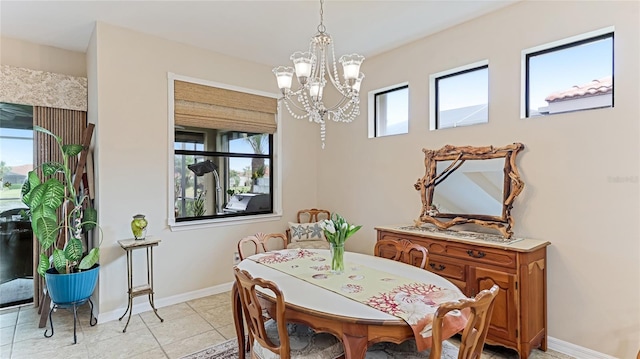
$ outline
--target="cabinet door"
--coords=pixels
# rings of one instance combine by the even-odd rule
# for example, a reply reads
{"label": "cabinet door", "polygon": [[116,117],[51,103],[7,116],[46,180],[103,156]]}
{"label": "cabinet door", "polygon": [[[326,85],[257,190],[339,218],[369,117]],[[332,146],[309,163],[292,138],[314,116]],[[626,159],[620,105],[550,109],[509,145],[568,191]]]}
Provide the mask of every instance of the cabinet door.
{"label": "cabinet door", "polygon": [[517,343],[518,333],[518,310],[517,279],[516,275],[478,267],[470,266],[469,281],[472,296],[475,296],[479,291],[491,288],[494,284],[499,286],[500,290],[495,299],[495,303],[488,334],[488,338],[500,342]]}

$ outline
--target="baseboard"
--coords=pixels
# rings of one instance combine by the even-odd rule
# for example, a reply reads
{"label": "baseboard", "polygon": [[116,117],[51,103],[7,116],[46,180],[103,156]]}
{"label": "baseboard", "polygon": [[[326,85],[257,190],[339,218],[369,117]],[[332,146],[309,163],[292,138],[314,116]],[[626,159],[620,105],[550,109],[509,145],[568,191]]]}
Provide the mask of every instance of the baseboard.
{"label": "baseboard", "polygon": [[580,359],[616,359],[618,358],[583,347],[552,337],[548,337],[547,341],[549,349]]}
{"label": "baseboard", "polygon": [[[230,282],[215,286],[164,298],[156,298],[154,300],[156,308],[160,308],[208,296],[230,291],[234,282]],[[98,313],[98,322],[103,323],[118,319],[122,316],[126,309],[126,306],[104,313]],[[132,314],[137,314],[151,310],[151,307],[147,299],[143,302],[146,296],[138,300],[142,303],[134,304],[133,307]]]}

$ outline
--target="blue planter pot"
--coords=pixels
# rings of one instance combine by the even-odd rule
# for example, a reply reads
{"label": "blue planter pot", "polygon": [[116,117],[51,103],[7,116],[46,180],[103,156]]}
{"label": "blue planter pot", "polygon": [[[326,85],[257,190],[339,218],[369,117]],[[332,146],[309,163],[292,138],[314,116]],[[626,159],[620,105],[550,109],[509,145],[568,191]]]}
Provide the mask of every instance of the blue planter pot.
{"label": "blue planter pot", "polygon": [[94,266],[87,270],[75,273],[67,274],[60,274],[53,268],[48,269],[45,274],[46,285],[50,296],[53,303],[58,304],[69,304],[84,301],[91,296],[96,286],[99,272],[99,264],[95,264]]}

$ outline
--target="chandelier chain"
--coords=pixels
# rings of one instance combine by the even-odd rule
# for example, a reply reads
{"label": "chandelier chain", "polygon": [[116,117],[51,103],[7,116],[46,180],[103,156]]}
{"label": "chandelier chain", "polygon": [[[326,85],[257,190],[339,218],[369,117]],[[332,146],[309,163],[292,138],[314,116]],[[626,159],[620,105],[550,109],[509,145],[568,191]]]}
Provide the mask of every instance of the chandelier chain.
{"label": "chandelier chain", "polygon": [[320,23],[317,28],[319,33],[324,33],[326,30],[326,28],[323,23],[323,8],[324,0],[320,0]]}

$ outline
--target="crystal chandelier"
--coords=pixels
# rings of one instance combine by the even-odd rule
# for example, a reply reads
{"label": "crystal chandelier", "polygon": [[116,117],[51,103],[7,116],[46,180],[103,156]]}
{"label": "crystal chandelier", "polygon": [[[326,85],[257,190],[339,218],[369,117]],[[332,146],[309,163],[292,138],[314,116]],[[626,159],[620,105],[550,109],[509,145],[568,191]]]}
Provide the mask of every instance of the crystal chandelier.
{"label": "crystal chandelier", "polygon": [[[323,21],[323,0],[320,0],[320,23],[317,28],[318,33],[310,39],[309,52],[295,52],[290,57],[295,67],[280,66],[273,69],[279,87],[283,95],[282,101],[292,116],[297,119],[307,118],[311,121],[320,124],[320,134],[323,150],[325,145],[326,120],[331,120],[335,122],[352,122],[359,114],[359,91],[364,74],[360,72],[360,66],[365,57],[357,54],[343,55],[338,61],[342,66],[343,82],[339,76],[332,38],[326,31]],[[326,107],[323,101],[323,91],[328,79],[341,96],[337,103],[331,107]],[[294,71],[300,86],[297,90],[291,90]]]}

